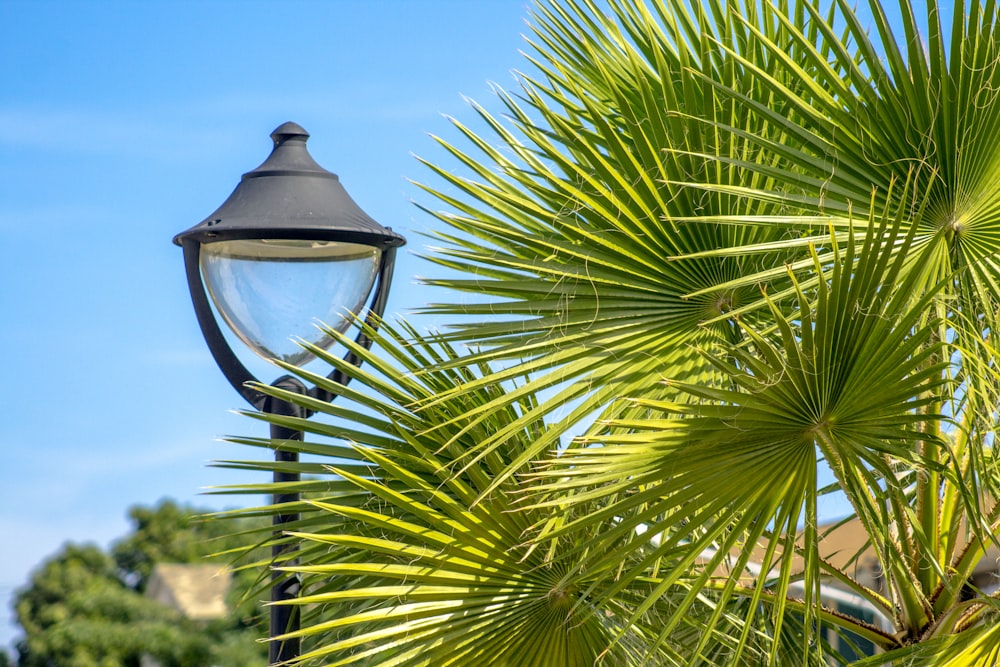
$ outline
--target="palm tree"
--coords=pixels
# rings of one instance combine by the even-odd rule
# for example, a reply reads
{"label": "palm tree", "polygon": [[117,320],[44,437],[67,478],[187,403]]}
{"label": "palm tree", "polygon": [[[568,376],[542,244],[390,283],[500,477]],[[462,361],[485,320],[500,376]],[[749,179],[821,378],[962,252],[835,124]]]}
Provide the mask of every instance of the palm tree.
{"label": "palm tree", "polygon": [[[975,567],[998,540],[1000,474],[993,448],[1000,398],[996,332],[1000,291],[1000,34],[996,2],[956,3],[951,17],[933,0],[919,10],[903,0],[893,20],[878,0],[857,11],[844,1],[554,0],[534,7],[529,65],[517,95],[499,92],[504,118],[475,107],[486,131],[456,123],[461,139],[441,142],[458,166],[427,165],[439,184],[423,186],[436,203],[425,209],[444,226],[427,258],[450,276],[426,281],[450,295],[423,311],[455,318],[453,329],[421,335],[412,324],[382,325],[361,369],[315,351],[354,380],[349,388],[290,368],[340,396],[332,406],[261,388],[329,417],[306,421],[268,416],[311,435],[305,443],[283,443],[309,455],[303,519],[285,539],[298,543],[305,586],[303,635],[313,643],[302,663],[332,665],[843,665],[868,645],[879,653],[856,664],[985,665],[1000,660],[1000,599],[969,584]],[[834,498],[846,502],[866,538],[856,552],[834,559],[822,508]],[[867,613],[841,614],[827,604],[831,588],[849,592]]]}

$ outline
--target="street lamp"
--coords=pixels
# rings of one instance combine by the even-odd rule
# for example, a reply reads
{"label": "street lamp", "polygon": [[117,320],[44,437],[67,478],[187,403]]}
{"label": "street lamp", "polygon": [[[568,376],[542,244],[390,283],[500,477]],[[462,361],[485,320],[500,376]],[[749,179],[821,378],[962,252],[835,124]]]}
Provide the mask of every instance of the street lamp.
{"label": "street lamp", "polygon": [[[334,342],[316,326],[317,320],[343,333],[350,325],[350,314],[358,314],[368,302],[368,319],[374,326],[384,311],[392,276],[396,249],[405,243],[405,238],[373,220],[350,198],[337,176],[318,165],[305,149],[309,134],[300,126],[289,121],[270,134],[275,146],[264,164],[246,174],[228,199],[210,217],[172,239],[183,251],[189,288],[200,327],[216,362],[232,386],[257,409],[275,415],[309,417],[304,408],[267,396],[247,383],[259,382],[237,357],[222,332],[211,304],[238,338],[260,357],[301,365],[312,357],[294,341],[301,339],[325,349]],[[302,440],[302,432],[271,424],[271,435],[278,464],[273,475],[275,484],[299,481],[299,473],[294,471],[299,453],[281,449],[281,441]],[[298,608],[286,605],[271,606],[270,629],[271,637],[298,629]],[[298,578],[272,574],[272,603],[296,598],[299,591]],[[329,402],[336,396],[318,387],[307,389],[299,379],[283,375],[273,386]],[[270,643],[271,665],[299,656],[299,639]],[[280,536],[286,524],[299,520],[297,512],[274,515],[275,536]],[[298,503],[298,493],[274,493],[273,502],[276,506]],[[289,545],[274,544],[273,559],[288,562]],[[343,384],[349,379],[336,370],[329,377]],[[356,341],[367,348],[372,342],[361,332]],[[360,365],[360,359],[349,353],[347,361]]]}

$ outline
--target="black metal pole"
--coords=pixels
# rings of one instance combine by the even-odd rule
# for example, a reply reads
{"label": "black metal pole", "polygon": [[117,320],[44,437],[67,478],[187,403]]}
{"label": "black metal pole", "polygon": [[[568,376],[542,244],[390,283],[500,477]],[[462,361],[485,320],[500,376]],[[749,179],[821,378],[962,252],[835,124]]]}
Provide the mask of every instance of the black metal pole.
{"label": "black metal pole", "polygon": [[[270,424],[271,439],[275,442],[275,460],[277,465],[272,478],[276,485],[298,482],[301,476],[297,470],[282,470],[282,463],[296,464],[299,459],[297,451],[285,451],[280,445],[280,441],[302,441],[304,432],[274,424]],[[296,510],[273,515],[273,526],[275,543],[272,547],[272,562],[277,566],[297,565],[298,561],[293,554],[296,549],[295,543],[282,543],[281,539],[285,530],[298,521],[301,516]],[[300,629],[300,611],[297,605],[273,604],[270,608],[270,637],[274,637]],[[276,603],[297,599],[300,592],[300,576],[273,570],[272,575],[271,602]],[[296,637],[281,641],[272,640],[269,646],[269,665],[277,665],[300,656],[300,639]],[[307,417],[304,409],[292,403],[269,397],[263,411],[275,415],[301,417]],[[306,387],[294,377],[285,376],[276,380],[273,386],[300,394],[307,393]],[[285,492],[279,487],[273,495],[273,505],[278,506],[287,504],[293,505],[300,500],[299,492]]]}

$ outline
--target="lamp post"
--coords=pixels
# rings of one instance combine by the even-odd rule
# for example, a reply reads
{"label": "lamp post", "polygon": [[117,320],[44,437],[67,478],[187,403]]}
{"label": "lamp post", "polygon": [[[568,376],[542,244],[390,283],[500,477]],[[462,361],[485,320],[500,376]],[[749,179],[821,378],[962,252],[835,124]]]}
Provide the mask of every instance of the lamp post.
{"label": "lamp post", "polygon": [[[384,310],[392,276],[396,249],[406,243],[403,237],[373,220],[350,198],[337,176],[318,165],[305,149],[309,134],[300,126],[289,121],[270,134],[275,146],[264,164],[247,173],[227,200],[202,222],[174,237],[173,242],[182,247],[189,288],[200,327],[217,365],[234,388],[256,409],[275,415],[309,417],[300,406],[267,396],[247,384],[258,381],[238,358],[224,336],[211,304],[240,340],[261,357],[301,365],[312,357],[293,341],[298,337],[325,349],[334,342],[314,325],[317,319],[343,333],[350,325],[349,314],[359,314],[368,302],[368,320],[375,325]],[[279,443],[303,439],[303,432],[271,425],[277,463],[273,478],[276,484],[299,481],[297,451],[285,451]],[[299,629],[298,609],[288,605],[271,606],[270,629],[271,637]],[[272,574],[272,603],[296,598],[300,581],[276,572]],[[283,375],[273,386],[329,402],[336,396],[318,387],[307,388],[296,378]],[[270,644],[269,665],[299,656],[298,638]],[[276,539],[286,526],[300,518],[292,509],[273,516]],[[279,492],[273,495],[274,506],[295,505],[300,494]],[[275,541],[272,560],[290,562],[289,547]],[[334,370],[330,378],[344,384],[349,378]],[[372,343],[362,332],[356,341],[367,348]],[[349,353],[347,361],[360,365],[360,359]]]}

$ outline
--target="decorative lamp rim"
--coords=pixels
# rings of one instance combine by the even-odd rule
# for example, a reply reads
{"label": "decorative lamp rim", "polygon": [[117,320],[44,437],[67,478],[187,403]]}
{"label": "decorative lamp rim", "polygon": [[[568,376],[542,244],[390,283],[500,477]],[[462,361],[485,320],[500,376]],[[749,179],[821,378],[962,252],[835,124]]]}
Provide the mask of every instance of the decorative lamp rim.
{"label": "decorative lamp rim", "polygon": [[260,225],[221,225],[219,221],[207,220],[192,228],[176,235],[172,240],[175,245],[182,246],[184,242],[189,240],[202,244],[224,241],[241,240],[291,240],[353,243],[381,248],[398,247],[405,245],[406,239],[388,227],[382,232],[376,232],[328,227],[305,226],[299,227],[271,227]]}

